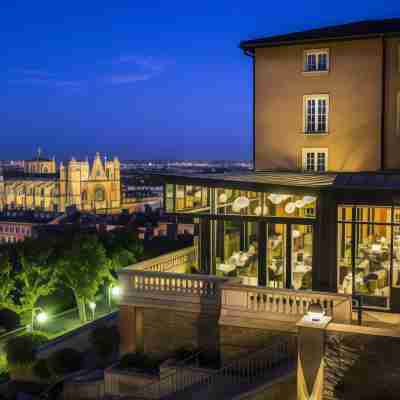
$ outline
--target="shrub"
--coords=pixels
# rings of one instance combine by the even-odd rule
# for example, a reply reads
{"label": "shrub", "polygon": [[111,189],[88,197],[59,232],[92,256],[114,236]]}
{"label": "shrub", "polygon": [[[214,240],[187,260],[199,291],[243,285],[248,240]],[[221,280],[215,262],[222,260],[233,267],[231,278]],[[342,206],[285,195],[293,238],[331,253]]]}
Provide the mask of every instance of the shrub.
{"label": "shrub", "polygon": [[0,310],[0,326],[2,326],[7,330],[13,330],[19,327],[20,325],[20,319],[19,315],[15,312],[9,309],[4,308]]}
{"label": "shrub", "polygon": [[32,364],[35,360],[35,344],[33,339],[31,335],[26,335],[13,338],[8,341],[5,347],[5,351],[7,359],[7,361],[10,366],[23,365]]}
{"label": "shrub", "polygon": [[150,374],[157,373],[159,364],[158,360],[157,360],[142,353],[139,352],[135,353],[128,353],[124,355],[121,359],[119,363],[119,369],[136,369]]}
{"label": "shrub", "polygon": [[35,347],[38,346],[39,346],[47,342],[48,341],[48,337],[46,334],[37,332],[32,332],[34,333],[31,333],[23,336],[30,336],[32,340]]}
{"label": "shrub", "polygon": [[80,352],[72,348],[64,348],[53,353],[48,360],[48,364],[52,372],[57,375],[62,375],[70,373],[77,371],[81,368],[83,361],[83,354]]}
{"label": "shrub", "polygon": [[104,326],[100,326],[95,328],[92,332],[90,336],[90,341],[95,350],[96,354],[100,357],[105,360],[112,355],[114,351],[118,350],[120,340],[120,336],[117,328],[113,326],[112,327]]}
{"label": "shrub", "polygon": [[47,359],[40,359],[34,364],[33,368],[33,372],[35,376],[41,379],[46,380],[50,379],[51,377],[51,372],[49,368],[48,361]]}

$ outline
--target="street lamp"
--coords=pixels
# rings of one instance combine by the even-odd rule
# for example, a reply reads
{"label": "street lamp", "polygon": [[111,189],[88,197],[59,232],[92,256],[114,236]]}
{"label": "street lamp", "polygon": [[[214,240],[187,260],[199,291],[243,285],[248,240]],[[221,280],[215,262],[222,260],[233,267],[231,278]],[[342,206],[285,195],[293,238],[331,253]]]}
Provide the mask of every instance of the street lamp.
{"label": "street lamp", "polygon": [[120,286],[113,286],[111,289],[111,293],[114,298],[119,298],[121,296],[122,292],[122,290]]}
{"label": "street lamp", "polygon": [[120,286],[108,286],[107,299],[108,307],[111,308],[112,306],[112,298],[116,299],[120,298],[121,294],[122,294],[122,290]]}
{"label": "street lamp", "polygon": [[32,309],[31,322],[31,331],[33,332],[35,328],[35,318],[37,322],[40,325],[44,323],[48,320],[48,315],[43,311],[41,307],[36,307]]}
{"label": "street lamp", "polygon": [[92,317],[93,321],[95,319],[95,315],[96,303],[92,301],[90,301],[88,305],[92,312]]}

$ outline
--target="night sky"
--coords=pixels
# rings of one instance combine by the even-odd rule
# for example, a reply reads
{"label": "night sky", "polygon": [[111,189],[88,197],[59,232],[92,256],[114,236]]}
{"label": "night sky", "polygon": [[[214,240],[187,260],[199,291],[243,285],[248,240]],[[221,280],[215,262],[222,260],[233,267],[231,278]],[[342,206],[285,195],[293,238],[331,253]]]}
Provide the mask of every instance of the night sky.
{"label": "night sky", "polygon": [[29,158],[39,145],[50,156],[61,158],[92,156],[97,151],[125,159],[251,159],[251,60],[237,48],[240,40],[362,19],[400,17],[400,0],[264,1],[205,0],[201,1],[70,0],[66,1],[42,0],[38,1],[2,0],[0,8],[0,130],[1,134],[0,159]]}

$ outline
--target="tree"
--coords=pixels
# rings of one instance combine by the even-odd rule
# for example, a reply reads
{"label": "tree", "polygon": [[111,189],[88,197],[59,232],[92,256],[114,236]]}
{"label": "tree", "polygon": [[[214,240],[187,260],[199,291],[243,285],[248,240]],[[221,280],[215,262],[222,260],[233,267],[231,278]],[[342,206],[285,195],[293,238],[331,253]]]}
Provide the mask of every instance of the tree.
{"label": "tree", "polygon": [[8,255],[0,256],[0,283],[1,281],[0,290],[0,309],[7,308],[15,311],[17,307],[13,299],[12,293],[15,289],[16,283],[15,277],[13,273],[13,269],[9,259]]}
{"label": "tree", "polygon": [[111,263],[112,271],[117,271],[121,268],[136,263],[142,254],[143,250],[134,233],[127,229],[120,229],[109,232],[101,237],[101,241],[106,251],[106,254]]}
{"label": "tree", "polygon": [[100,286],[107,280],[111,280],[111,264],[106,255],[105,249],[96,236],[90,235],[76,235],[71,242],[66,245],[57,261],[56,269],[60,280],[65,286],[70,288],[73,292],[79,312],[79,316],[82,322],[87,322],[86,304],[90,301],[93,301]]}
{"label": "tree", "polygon": [[33,313],[39,299],[42,297],[50,295],[55,289],[57,282],[57,277],[51,256],[52,255],[51,250],[44,251],[44,250],[36,254],[25,253],[20,254],[19,259],[20,269],[17,273],[16,278],[20,285],[19,286],[20,295],[19,300],[21,313],[29,311],[29,312]]}

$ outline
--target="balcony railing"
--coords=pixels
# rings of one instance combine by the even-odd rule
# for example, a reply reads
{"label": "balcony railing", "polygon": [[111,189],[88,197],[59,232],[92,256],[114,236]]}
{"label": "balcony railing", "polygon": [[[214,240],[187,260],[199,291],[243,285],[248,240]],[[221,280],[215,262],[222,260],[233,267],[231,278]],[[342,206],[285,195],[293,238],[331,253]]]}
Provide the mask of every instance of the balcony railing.
{"label": "balcony railing", "polygon": [[132,265],[125,268],[128,270],[139,270],[144,271],[163,272],[182,273],[186,272],[186,268],[192,265],[197,264],[197,246],[192,246],[173,252],[169,253],[147,260]]}
{"label": "balcony railing", "polygon": [[130,269],[123,269],[119,274],[123,295],[121,300],[121,304],[130,304],[140,306],[158,306],[171,307],[175,309],[182,309],[188,311],[190,307],[194,308],[198,311],[214,310],[213,312],[219,311],[221,300],[221,287],[223,283],[227,282],[227,278],[222,278],[205,275],[195,275],[164,272],[142,271]]}
{"label": "balcony railing", "polygon": [[228,282],[222,286],[221,313],[223,317],[244,317],[268,319],[276,319],[286,321],[296,321],[307,313],[309,306],[313,303],[319,303],[325,311],[326,315],[331,316],[333,320],[347,322],[351,321],[351,296],[349,295],[322,292],[264,288],[260,287],[246,286],[240,284]]}

